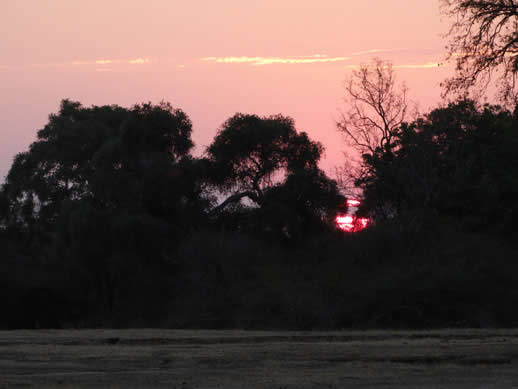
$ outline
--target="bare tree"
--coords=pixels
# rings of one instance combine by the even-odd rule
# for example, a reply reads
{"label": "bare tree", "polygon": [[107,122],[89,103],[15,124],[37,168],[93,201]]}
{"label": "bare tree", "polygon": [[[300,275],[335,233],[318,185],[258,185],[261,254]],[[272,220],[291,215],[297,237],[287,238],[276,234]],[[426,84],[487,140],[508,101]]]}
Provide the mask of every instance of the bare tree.
{"label": "bare tree", "polygon": [[[407,95],[408,89],[404,83],[398,83],[391,63],[377,58],[369,64],[361,65],[358,70],[353,70],[352,75],[345,81],[345,94],[344,101],[348,110],[341,113],[340,119],[336,123],[338,130],[344,135],[346,143],[361,155],[368,154],[372,155],[378,150],[390,150],[393,146],[393,139],[403,122],[415,118],[417,111],[414,104],[409,101]],[[358,160],[349,151],[346,155],[346,163],[335,171],[336,178],[343,192],[352,196],[359,196],[361,191],[354,185],[356,181],[369,172],[363,160]]]}
{"label": "bare tree", "polygon": [[374,153],[376,149],[390,147],[394,135],[404,121],[408,120],[410,115],[410,104],[407,98],[407,88],[404,83],[398,85],[391,63],[380,59],[374,59],[372,63],[367,65],[361,65],[358,70],[353,70],[352,76],[346,80],[344,101],[349,110],[342,113],[337,125],[338,130],[344,134],[347,143],[362,154],[367,153]]}
{"label": "bare tree", "polygon": [[456,64],[456,74],[444,82],[445,94],[466,94],[468,90],[479,94],[486,89],[492,79],[496,78],[499,87],[500,99],[505,103],[517,103],[516,77],[518,72],[518,0],[442,0],[442,13],[447,16],[452,17],[454,21],[449,31],[450,43],[447,47],[449,60],[454,60]]}

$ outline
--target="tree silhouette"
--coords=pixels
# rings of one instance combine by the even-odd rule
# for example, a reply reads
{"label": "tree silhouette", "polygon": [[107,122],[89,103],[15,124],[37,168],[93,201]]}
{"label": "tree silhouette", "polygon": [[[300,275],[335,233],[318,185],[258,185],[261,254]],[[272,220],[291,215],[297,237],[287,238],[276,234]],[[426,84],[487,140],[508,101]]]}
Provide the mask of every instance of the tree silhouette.
{"label": "tree silhouette", "polygon": [[224,123],[207,151],[207,159],[210,165],[211,179],[216,188],[229,195],[223,202],[212,210],[212,215],[216,215],[232,204],[237,203],[246,198],[261,209],[260,215],[270,229],[275,215],[269,211],[277,204],[277,216],[284,213],[286,219],[277,221],[285,227],[288,222],[288,214],[292,215],[291,220],[295,218],[304,219],[301,215],[305,212],[316,214],[331,213],[344,198],[339,194],[335,181],[329,179],[317,166],[323,151],[322,144],[310,140],[305,132],[297,133],[292,119],[281,115],[261,118],[255,115],[236,114]]}
{"label": "tree silhouette", "polygon": [[398,85],[391,63],[380,59],[374,59],[371,64],[360,66],[359,70],[353,70],[352,76],[345,83],[345,99],[348,109],[337,123],[338,130],[344,134],[347,142],[361,153],[374,153],[377,148],[384,148],[392,144],[392,139],[402,123],[410,119],[411,105],[407,98],[407,87],[403,84]]}
{"label": "tree silhouette", "polygon": [[47,253],[51,260],[64,264],[92,302],[111,313],[124,294],[134,296],[136,292],[129,291],[127,284],[139,274],[158,268],[154,274],[167,273],[176,244],[193,228],[203,222],[208,201],[203,194],[203,186],[200,163],[188,154],[193,146],[191,138],[192,123],[184,112],[173,108],[168,103],[136,105],[129,109],[116,106],[84,107],[78,102],[63,100],[59,112],[50,116],[48,124],[38,132],[38,137],[28,150],[16,156],[0,196],[2,219],[6,208],[8,223],[23,231],[33,244],[35,254]]}
{"label": "tree silhouette", "polygon": [[278,236],[284,235],[294,240],[306,238],[319,233],[326,228],[334,228],[334,219],[338,210],[346,212],[345,198],[340,192],[335,181],[328,178],[324,172],[316,168],[298,170],[290,172],[283,183],[275,186],[266,192],[265,199],[262,206],[257,213],[263,221],[266,227]]}
{"label": "tree silhouette", "polygon": [[208,158],[211,163],[212,179],[220,190],[233,194],[214,211],[220,211],[231,202],[236,202],[246,197],[260,205],[264,199],[264,192],[271,187],[284,179],[289,171],[307,168],[316,166],[323,149],[321,144],[310,141],[306,133],[297,133],[292,119],[281,115],[262,118],[255,115],[236,114],[225,122],[207,151]]}
{"label": "tree silhouette", "polygon": [[443,13],[455,19],[449,31],[450,41],[448,48],[449,59],[454,59],[456,63],[456,75],[445,82],[446,93],[464,93],[464,91],[472,89],[478,85],[481,91],[485,89],[492,77],[496,74],[499,80],[501,97],[503,101],[516,104],[516,77],[518,70],[518,2],[514,0],[442,0]]}
{"label": "tree silhouette", "polygon": [[[346,111],[341,114],[340,120],[336,123],[338,131],[344,135],[346,143],[362,156],[368,157],[381,152],[387,151],[394,146],[394,139],[402,123],[411,119],[417,113],[407,96],[408,89],[404,83],[398,83],[391,63],[377,58],[369,64],[363,65],[357,70],[353,70],[352,75],[346,80],[344,101],[348,107]],[[336,170],[342,189],[348,196],[357,193],[355,182],[364,176],[369,174],[370,165],[364,163],[365,157],[358,158],[349,154],[349,158],[344,166]]]}
{"label": "tree silhouette", "polygon": [[0,187],[0,229],[5,229],[7,226],[7,221],[9,210],[9,202],[5,192],[4,186]]}
{"label": "tree silhouette", "polygon": [[77,201],[86,200],[95,202],[99,207],[107,209],[130,207],[155,214],[165,211],[165,218],[173,218],[171,206],[183,196],[188,196],[184,203],[197,202],[200,198],[201,189],[192,179],[190,187],[177,185],[183,179],[184,185],[191,174],[187,171],[192,164],[188,154],[193,145],[191,138],[191,122],[181,110],[173,109],[168,103],[136,105],[130,109],[112,106],[85,108],[78,102],[63,100],[59,113],[50,115],[49,122],[38,134],[37,141],[31,145],[29,151],[18,154],[8,174],[4,189],[10,204],[10,211],[14,218],[24,224],[34,223],[37,219],[40,223],[52,223],[60,211],[62,204],[65,200]]}
{"label": "tree silhouette", "polygon": [[369,174],[361,178],[358,183],[364,191],[366,207],[373,208],[388,204],[397,214],[408,212],[433,212],[468,223],[475,228],[500,228],[511,231],[517,220],[518,176],[514,167],[518,162],[518,135],[516,117],[500,107],[487,105],[480,109],[472,100],[463,100],[432,111],[424,117],[401,127],[394,140],[393,152],[379,152],[365,157],[365,163],[370,166]]}

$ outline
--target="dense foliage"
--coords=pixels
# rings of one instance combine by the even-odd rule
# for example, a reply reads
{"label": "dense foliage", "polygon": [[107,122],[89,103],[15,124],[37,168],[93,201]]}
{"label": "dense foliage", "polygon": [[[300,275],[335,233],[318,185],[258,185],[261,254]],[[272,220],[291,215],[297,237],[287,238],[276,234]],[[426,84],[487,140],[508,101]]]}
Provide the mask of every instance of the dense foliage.
{"label": "dense foliage", "polygon": [[[9,320],[10,326],[27,325],[50,325],[30,320],[32,310],[50,300],[59,305],[73,304],[49,315],[52,324],[77,319],[104,322],[108,317],[123,321],[135,318],[132,307],[138,306],[144,322],[162,316],[175,291],[174,280],[184,263],[177,258],[180,244],[201,229],[246,231],[276,242],[294,242],[315,233],[333,229],[332,220],[337,207],[344,201],[336,186],[317,166],[323,146],[310,140],[306,133],[298,133],[291,118],[279,116],[266,118],[237,114],[224,124],[207,152],[207,158],[195,158],[189,153],[193,147],[191,122],[184,112],[165,103],[136,105],[129,109],[117,106],[83,107],[80,103],[64,100],[58,113],[50,115],[48,124],[37,133],[37,139],[27,151],[18,154],[0,191],[0,238],[5,249],[2,265],[12,275],[3,285],[5,293],[11,294],[15,312]],[[232,195],[217,207],[215,190]],[[254,204],[241,203],[244,193]],[[22,308],[30,302],[31,309]]]}
{"label": "dense foliage", "polygon": [[323,151],[322,144],[310,140],[305,132],[297,133],[292,119],[280,115],[263,118],[253,115],[237,114],[224,123],[207,151],[211,182],[216,189],[230,196],[210,213],[215,214],[222,212],[226,207],[246,198],[253,203],[247,215],[253,218],[255,227],[274,235],[292,238],[304,238],[322,228],[331,224],[337,210],[345,201],[334,181],[329,179],[317,166]]}
{"label": "dense foliage", "polygon": [[407,212],[416,213],[431,212],[461,223],[473,230],[512,233],[518,230],[518,119],[516,115],[500,107],[487,105],[479,109],[473,101],[468,100],[450,104],[444,108],[435,109],[425,117],[407,125],[402,126],[390,147],[363,156],[369,172],[359,179],[358,183],[364,190],[366,207],[379,211],[380,216],[389,217]]}
{"label": "dense foliage", "polygon": [[394,128],[390,140],[363,155],[363,174],[356,179],[365,196],[363,211],[374,218],[371,228],[352,235],[334,229],[333,218],[345,202],[335,183],[317,166],[324,148],[296,129],[292,119],[280,115],[271,117],[237,114],[223,124],[202,158],[192,156],[191,123],[186,114],[166,103],[137,105],[128,109],[116,106],[88,107],[64,99],[59,112],[51,117],[27,152],[18,153],[0,193],[0,298],[7,302],[0,328],[134,326],[282,328],[300,329],[353,327],[518,326],[516,273],[518,217],[518,115],[496,106],[478,107],[473,101],[460,101],[438,109],[413,122]]}

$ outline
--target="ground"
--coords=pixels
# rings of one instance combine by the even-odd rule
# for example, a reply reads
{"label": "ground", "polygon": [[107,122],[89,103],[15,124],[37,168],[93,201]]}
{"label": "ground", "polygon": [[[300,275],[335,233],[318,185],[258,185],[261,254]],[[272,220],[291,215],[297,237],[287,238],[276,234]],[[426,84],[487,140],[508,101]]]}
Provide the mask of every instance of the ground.
{"label": "ground", "polygon": [[443,330],[437,331],[291,332],[153,330],[68,330],[0,331],[0,388],[20,387],[61,388],[93,387],[98,388],[176,388],[180,389],[201,388],[249,389],[342,388],[470,388],[518,388],[518,330]]}

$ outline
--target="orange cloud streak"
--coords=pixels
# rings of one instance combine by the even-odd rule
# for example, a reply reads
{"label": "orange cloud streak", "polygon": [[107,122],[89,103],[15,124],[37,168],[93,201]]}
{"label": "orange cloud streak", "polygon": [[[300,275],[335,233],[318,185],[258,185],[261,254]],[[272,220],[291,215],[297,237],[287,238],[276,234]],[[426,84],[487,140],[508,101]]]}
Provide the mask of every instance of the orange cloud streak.
{"label": "orange cloud streak", "polygon": [[324,63],[347,61],[351,58],[347,57],[329,57],[325,55],[316,54],[318,55],[308,56],[284,57],[259,57],[261,56],[253,57],[244,56],[238,57],[206,57],[201,59],[202,61],[214,63],[237,64],[249,63],[253,66],[260,66],[276,64],[301,64]]}

